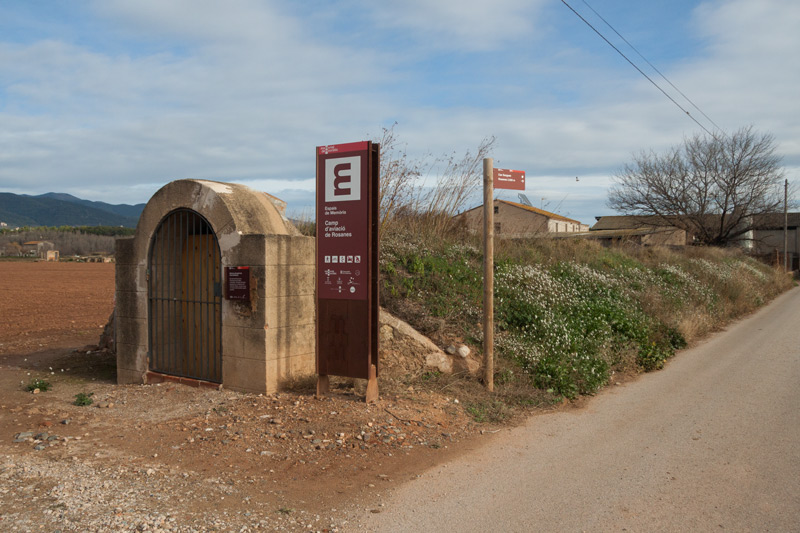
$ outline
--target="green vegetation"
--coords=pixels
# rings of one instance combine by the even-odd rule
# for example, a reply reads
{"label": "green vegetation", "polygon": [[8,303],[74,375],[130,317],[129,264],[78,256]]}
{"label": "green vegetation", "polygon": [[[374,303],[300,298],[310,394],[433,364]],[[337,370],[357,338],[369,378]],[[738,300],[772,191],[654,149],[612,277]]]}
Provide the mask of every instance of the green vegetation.
{"label": "green vegetation", "polygon": [[44,392],[48,391],[51,387],[51,383],[41,378],[33,378],[28,384],[25,388],[27,391],[32,392],[38,389],[40,392]]}
{"label": "green vegetation", "polygon": [[72,403],[77,406],[87,406],[92,405],[93,401],[92,397],[94,393],[93,392],[87,393],[82,392],[75,395],[75,401]]}
{"label": "green vegetation", "polygon": [[[509,417],[509,407],[547,404],[596,392],[608,382],[612,374],[658,370],[678,349],[754,309],[791,286],[791,278],[735,250],[694,247],[678,250],[635,246],[603,247],[592,241],[537,239],[496,242],[495,263],[495,395],[482,394],[471,384],[462,383],[460,393],[467,410],[479,421],[499,421]],[[477,244],[466,237],[424,240],[408,232],[384,237],[381,257],[382,305],[443,346],[465,341],[477,353],[482,352],[482,254]],[[416,386],[438,386],[453,390],[453,378],[429,372],[413,379]]]}

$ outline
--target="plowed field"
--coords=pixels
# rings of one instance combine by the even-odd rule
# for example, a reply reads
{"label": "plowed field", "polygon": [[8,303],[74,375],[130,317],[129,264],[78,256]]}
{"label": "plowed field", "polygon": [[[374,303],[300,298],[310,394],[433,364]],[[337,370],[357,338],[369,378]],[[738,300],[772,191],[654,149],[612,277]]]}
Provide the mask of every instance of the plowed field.
{"label": "plowed field", "polygon": [[30,351],[45,346],[53,347],[66,345],[79,347],[85,344],[96,344],[114,306],[114,295],[115,265],[111,263],[27,262],[0,262],[0,354]]}

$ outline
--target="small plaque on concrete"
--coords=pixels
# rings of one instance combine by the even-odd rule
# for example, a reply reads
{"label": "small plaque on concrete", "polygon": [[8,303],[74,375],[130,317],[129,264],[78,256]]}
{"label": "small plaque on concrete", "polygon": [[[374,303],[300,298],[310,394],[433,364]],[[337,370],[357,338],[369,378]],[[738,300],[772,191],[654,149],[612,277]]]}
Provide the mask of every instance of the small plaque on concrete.
{"label": "small plaque on concrete", "polygon": [[226,267],[226,298],[229,300],[250,300],[250,276],[249,267],[243,266],[241,267]]}

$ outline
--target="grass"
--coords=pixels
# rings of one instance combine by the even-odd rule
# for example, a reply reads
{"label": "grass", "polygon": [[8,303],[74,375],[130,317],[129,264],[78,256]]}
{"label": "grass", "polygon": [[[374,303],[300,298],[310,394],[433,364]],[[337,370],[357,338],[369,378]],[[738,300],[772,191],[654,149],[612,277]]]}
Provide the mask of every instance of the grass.
{"label": "grass", "polygon": [[[516,410],[532,405],[540,406],[595,393],[607,384],[612,374],[659,370],[676,351],[762,305],[793,285],[790,277],[737,251],[694,247],[685,250],[628,246],[606,248],[590,241],[542,239],[498,241],[495,253],[495,395],[486,395],[476,378],[441,376],[430,372],[405,378],[404,384],[447,390],[457,389],[464,405],[476,420],[494,422],[508,419]],[[428,240],[409,232],[386,235],[383,241],[381,259],[382,305],[442,346],[464,342],[479,354],[482,350],[482,255],[476,242],[466,235]]]}

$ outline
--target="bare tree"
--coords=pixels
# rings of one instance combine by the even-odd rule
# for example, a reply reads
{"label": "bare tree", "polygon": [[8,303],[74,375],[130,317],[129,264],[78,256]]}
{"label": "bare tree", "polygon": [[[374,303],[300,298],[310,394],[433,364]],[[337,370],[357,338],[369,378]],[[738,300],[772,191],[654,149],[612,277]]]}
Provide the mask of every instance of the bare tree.
{"label": "bare tree", "polygon": [[725,245],[737,240],[744,239],[751,230],[756,229],[763,215],[783,210],[783,172],[773,136],[769,134],[757,134],[750,125],[729,135],[707,136],[696,135],[663,154],[652,152],[641,152],[615,176],[615,184],[609,192],[608,206],[622,214],[639,216],[641,225],[677,227],[686,231],[700,244]]}
{"label": "bare tree", "polygon": [[396,122],[389,128],[383,128],[381,137],[378,141],[381,147],[379,203],[380,207],[380,232],[383,233],[388,222],[406,208],[413,198],[414,183],[421,175],[424,165],[422,160],[413,160],[408,157],[405,147],[399,141],[395,131]]}
{"label": "bare tree", "polygon": [[[456,152],[436,158],[428,154],[416,159],[410,158],[395,134],[396,123],[390,128],[384,128],[380,139],[381,149],[380,226],[381,233],[385,232],[390,224],[403,226],[415,232],[423,232],[439,237],[454,224],[452,218],[465,203],[482,185],[482,162],[489,154],[495,143],[495,137],[484,138],[474,152],[468,150],[460,157]],[[426,184],[425,177],[435,179],[433,184]]]}

